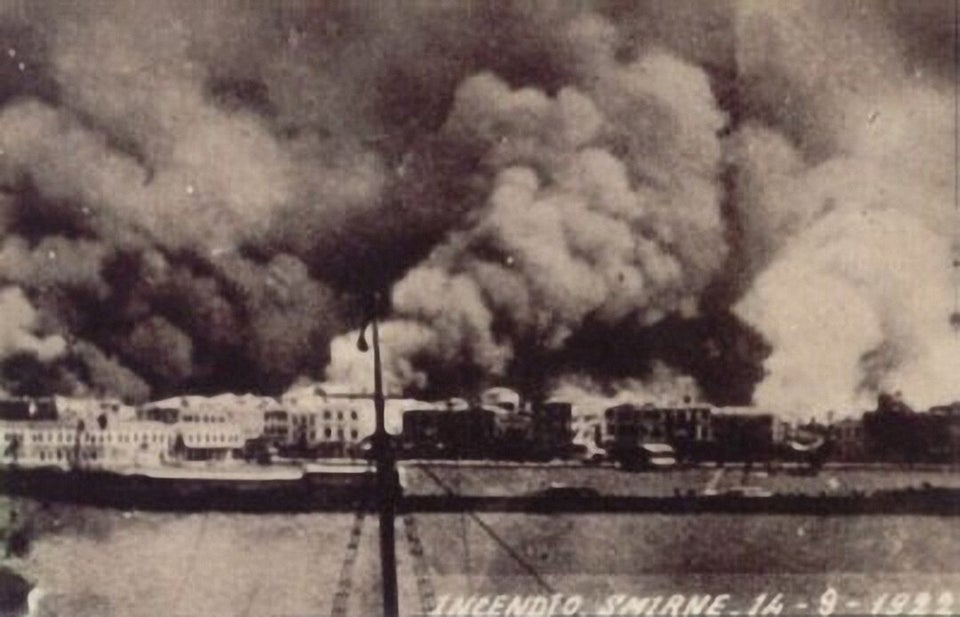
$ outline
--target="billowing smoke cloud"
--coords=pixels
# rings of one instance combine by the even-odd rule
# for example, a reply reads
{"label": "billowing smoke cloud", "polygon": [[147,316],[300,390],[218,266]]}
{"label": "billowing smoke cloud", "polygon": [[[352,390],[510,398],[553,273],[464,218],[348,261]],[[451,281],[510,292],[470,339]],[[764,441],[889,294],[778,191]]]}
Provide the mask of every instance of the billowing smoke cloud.
{"label": "billowing smoke cloud", "polygon": [[756,402],[806,410],[863,405],[879,390],[900,389],[913,402],[956,397],[940,370],[956,357],[950,326],[956,222],[952,212],[952,46],[952,2],[825,2],[584,2],[340,3],[134,2],[7,3],[0,11],[0,279],[18,315],[0,364],[0,386],[12,392],[85,391],[138,399],[192,390],[281,390],[298,377],[327,377],[368,388],[372,358],[356,351],[355,334],[368,293],[379,290],[389,301],[380,314],[390,388],[451,392],[501,381],[546,395],[566,376],[582,375],[607,395],[618,384],[697,382],[703,397],[723,403],[748,403],[758,380]]}
{"label": "billowing smoke cloud", "polygon": [[35,356],[42,361],[48,361],[62,354],[65,348],[65,341],[59,336],[54,335],[46,336],[38,335],[34,330],[37,325],[37,313],[23,294],[22,290],[16,287],[6,287],[0,290],[0,341],[0,359],[19,353],[24,353]]}
{"label": "billowing smoke cloud", "polygon": [[643,379],[616,380],[601,384],[586,376],[580,375],[557,377],[548,397],[572,403],[580,413],[601,414],[605,409],[618,404],[641,404],[648,403],[668,405],[681,405],[700,401],[701,394],[694,380],[688,376],[681,375],[660,362],[656,363],[648,376]]}
{"label": "billowing smoke cloud", "polygon": [[[758,6],[742,15],[744,36],[755,43],[739,49],[742,69],[780,76],[788,97],[799,93],[801,104],[784,99],[781,131],[749,123],[731,141],[731,154],[741,175],[736,202],[744,235],[745,271],[761,273],[735,310],[770,342],[773,352],[764,364],[768,375],[755,392],[756,402],[802,415],[814,405],[850,412],[872,407],[879,391],[898,391],[919,407],[957,398],[960,391],[947,372],[960,361],[960,339],[951,326],[957,281],[952,273],[959,221],[953,208],[953,99],[943,84],[906,64],[897,53],[895,41],[872,30],[846,24],[850,18],[819,5],[794,9],[795,15],[770,14]],[[847,50],[852,60],[831,71],[811,67]],[[835,37],[841,27],[857,36]]]}
{"label": "billowing smoke cloud", "polygon": [[[720,156],[718,133],[726,121],[714,101],[706,74],[668,53],[652,50],[630,62],[615,59],[616,30],[596,15],[572,20],[567,31],[567,50],[575,64],[572,81],[553,95],[534,88],[514,88],[490,72],[472,76],[461,83],[443,130],[445,138],[483,150],[481,164],[491,186],[485,204],[472,216],[470,225],[448,238],[392,288],[393,314],[420,327],[391,326],[392,334],[407,333],[412,339],[392,342],[414,358],[425,355],[451,365],[478,366],[485,375],[503,375],[519,341],[532,340],[546,349],[559,349],[589,319],[613,326],[630,319],[640,325],[655,323],[671,312],[695,313],[700,292],[723,263],[726,251],[719,205],[718,175]],[[345,374],[336,359],[332,378]],[[421,373],[406,371],[408,378],[422,379]]]}
{"label": "billowing smoke cloud", "polygon": [[[288,109],[274,105],[262,78],[232,74],[243,62],[246,41],[287,33],[264,12],[239,6],[225,13],[179,4],[104,3],[82,7],[21,7],[2,16],[8,22],[2,99],[8,101],[0,111],[0,173],[5,189],[2,223],[6,234],[0,252],[0,280],[26,289],[48,322],[88,344],[75,347],[54,378],[52,388],[72,383],[134,398],[186,388],[241,387],[275,389],[324,363],[327,337],[339,319],[339,299],[303,261],[310,253],[284,254],[276,246],[304,247],[303,234],[286,242],[277,234],[293,228],[315,231],[335,223],[360,204],[376,204],[384,177],[376,153],[365,153],[359,142],[341,151],[308,117],[294,123]],[[266,52],[253,66],[274,72],[278,92],[294,83],[281,81],[283,73],[308,61],[301,55],[286,65]],[[283,54],[287,38],[265,51]]]}

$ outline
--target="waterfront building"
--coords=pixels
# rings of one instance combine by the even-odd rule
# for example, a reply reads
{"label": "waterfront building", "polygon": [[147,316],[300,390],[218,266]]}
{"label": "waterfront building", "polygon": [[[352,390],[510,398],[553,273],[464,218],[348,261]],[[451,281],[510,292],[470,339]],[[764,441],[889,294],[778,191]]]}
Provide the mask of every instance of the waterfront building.
{"label": "waterfront building", "polygon": [[57,420],[57,414],[55,402],[49,398],[36,399],[23,397],[0,399],[0,419],[5,420]]}
{"label": "waterfront building", "polygon": [[406,455],[415,458],[473,458],[490,456],[496,439],[496,411],[484,408],[472,408],[457,410],[451,410],[430,407],[421,409],[410,409],[403,414],[402,445]]}
{"label": "waterfront building", "polygon": [[[353,456],[362,444],[374,431],[376,411],[372,395],[335,384],[314,384],[292,388],[280,398],[281,407],[286,413],[287,445],[307,448],[322,456]],[[388,432],[397,434],[401,432],[405,413],[412,409],[432,408],[432,404],[412,399],[391,396],[385,399],[385,423]],[[280,414],[271,414],[271,432],[275,435],[279,434],[279,426],[284,420]]]}
{"label": "waterfront building", "polygon": [[533,450],[536,455],[544,457],[557,457],[571,453],[574,438],[572,404],[560,401],[550,401],[533,406],[532,423]]}
{"label": "waterfront building", "polygon": [[279,409],[272,409],[264,411],[264,429],[263,436],[267,443],[275,447],[283,446],[287,444],[290,432],[290,422],[288,412],[281,408]]}
{"label": "waterfront building", "polygon": [[711,419],[713,438],[715,445],[715,455],[719,460],[738,461],[754,461],[769,460],[774,457],[778,447],[785,442],[790,426],[774,414],[762,411],[752,407],[724,407],[716,409]]}
{"label": "waterfront building", "polygon": [[198,396],[182,396],[149,403],[141,407],[139,415],[143,420],[158,422],[169,425],[174,434],[171,456],[191,461],[206,460],[224,460],[238,456],[247,441],[247,433],[242,425],[236,421],[234,412],[224,406],[222,401],[212,401],[208,397]]}
{"label": "waterfront building", "polygon": [[374,402],[369,395],[353,393],[329,384],[318,384],[292,389],[281,397],[281,405],[288,415],[287,423],[288,427],[287,445],[312,449],[321,455],[330,456],[347,456],[365,437],[373,432],[375,417]]}
{"label": "waterfront building", "polygon": [[666,443],[674,447],[681,456],[698,454],[701,447],[714,439],[714,427],[711,421],[712,409],[707,405],[688,404],[667,406],[622,404],[607,409],[604,413],[603,442],[611,448],[633,448],[645,443]]}
{"label": "waterfront building", "polygon": [[863,424],[861,418],[846,418],[831,424],[830,433],[833,445],[831,456],[837,460],[850,462],[861,461],[865,460],[867,452]]}
{"label": "waterfront building", "polygon": [[231,392],[209,397],[206,403],[209,408],[223,411],[231,422],[239,426],[244,439],[249,440],[257,439],[266,435],[266,414],[271,411],[281,410],[282,406],[279,400],[272,397],[249,394],[238,395]]}
{"label": "waterfront building", "polygon": [[238,456],[246,442],[242,428],[230,418],[228,413],[222,410],[206,410],[202,413],[184,413],[179,421],[171,426],[176,435],[172,455],[187,460],[214,460],[221,461]]}
{"label": "waterfront building", "polygon": [[86,422],[94,422],[101,414],[113,421],[125,421],[138,419],[137,409],[124,403],[118,399],[110,398],[76,397],[54,396],[53,403],[56,410],[56,417],[62,420],[69,421],[82,420]]}
{"label": "waterfront building", "polygon": [[944,439],[944,454],[946,459],[955,463],[960,461],[960,402],[955,402],[950,404],[932,407],[929,411],[930,415],[934,418],[934,422],[940,425]]}
{"label": "waterfront building", "polygon": [[201,413],[207,403],[207,398],[200,396],[180,396],[147,403],[139,407],[137,411],[137,419],[158,421],[168,423],[176,423],[181,421],[183,415],[188,414]]}
{"label": "waterfront building", "polygon": [[934,407],[927,412],[916,412],[897,395],[880,394],[876,409],[863,414],[864,433],[867,451],[872,460],[913,463],[922,462],[934,462],[939,463],[957,460],[957,440],[958,424],[956,405],[946,405]]}
{"label": "waterfront building", "polygon": [[52,420],[13,421],[0,419],[0,433],[3,437],[3,450],[0,454],[0,461],[28,466],[44,466],[122,467],[158,464],[169,457],[174,443],[174,436],[169,426],[158,422],[130,420],[115,422],[97,422]]}

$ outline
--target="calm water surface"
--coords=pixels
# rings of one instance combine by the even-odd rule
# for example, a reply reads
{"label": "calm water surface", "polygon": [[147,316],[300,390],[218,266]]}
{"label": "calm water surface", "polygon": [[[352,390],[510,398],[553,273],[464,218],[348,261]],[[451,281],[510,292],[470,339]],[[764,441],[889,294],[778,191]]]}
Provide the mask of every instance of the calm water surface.
{"label": "calm water surface", "polygon": [[[585,612],[611,595],[732,594],[731,602],[744,608],[758,593],[783,593],[788,609],[833,587],[843,601],[853,598],[866,604],[886,592],[952,592],[960,601],[960,536],[957,519],[932,517],[829,517],[706,515],[568,515],[546,516],[482,513],[479,520],[457,514],[416,515],[415,519],[424,551],[421,570],[415,564],[404,524],[398,520],[398,545],[402,612],[409,615],[422,614],[421,598],[427,587],[438,595],[580,593]],[[12,563],[46,590],[41,614],[83,617],[230,616],[329,616],[354,522],[353,515],[328,513],[288,515],[130,513],[92,509],[71,509],[60,512],[61,526],[37,538],[29,555]],[[350,576],[350,614],[367,616],[379,614],[376,518],[366,518]],[[419,587],[415,573],[419,569],[428,575]]]}

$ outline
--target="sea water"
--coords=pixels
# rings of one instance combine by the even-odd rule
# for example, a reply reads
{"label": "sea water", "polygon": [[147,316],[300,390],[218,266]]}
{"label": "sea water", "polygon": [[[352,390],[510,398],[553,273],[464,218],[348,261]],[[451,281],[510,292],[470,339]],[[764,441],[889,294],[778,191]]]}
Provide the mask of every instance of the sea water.
{"label": "sea water", "polygon": [[[956,519],[927,516],[830,516],[595,514],[528,515],[515,513],[415,514],[415,539],[403,518],[396,521],[401,610],[405,614],[505,615],[508,608],[533,610],[550,601],[557,614],[576,605],[580,614],[815,614],[826,606],[831,614],[865,614],[875,607],[885,614],[907,613],[930,593],[928,615],[945,593],[960,593],[960,534],[956,533]],[[59,506],[48,528],[35,539],[28,555],[10,562],[44,589],[43,614],[83,617],[230,616],[330,616],[336,591],[348,590],[347,607],[350,615],[377,615],[380,609],[376,517],[367,516],[353,549],[347,547],[357,519],[350,513],[276,514],[146,513]],[[719,601],[718,613],[706,612]]]}

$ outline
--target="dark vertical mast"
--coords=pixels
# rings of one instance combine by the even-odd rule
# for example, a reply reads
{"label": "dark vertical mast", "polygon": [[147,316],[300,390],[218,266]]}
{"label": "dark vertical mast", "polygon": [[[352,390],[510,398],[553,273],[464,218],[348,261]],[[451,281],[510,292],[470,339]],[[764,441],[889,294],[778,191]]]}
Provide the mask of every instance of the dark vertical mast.
{"label": "dark vertical mast", "polygon": [[[373,442],[376,464],[379,513],[380,554],[382,581],[383,611],[384,617],[398,617],[397,569],[395,547],[395,513],[397,493],[399,486],[395,465],[394,454],[385,426],[385,401],[383,389],[379,335],[376,311],[378,307],[374,306],[370,321],[373,340],[374,368],[374,397],[376,423]],[[363,351],[367,351],[362,331],[358,346]]]}

